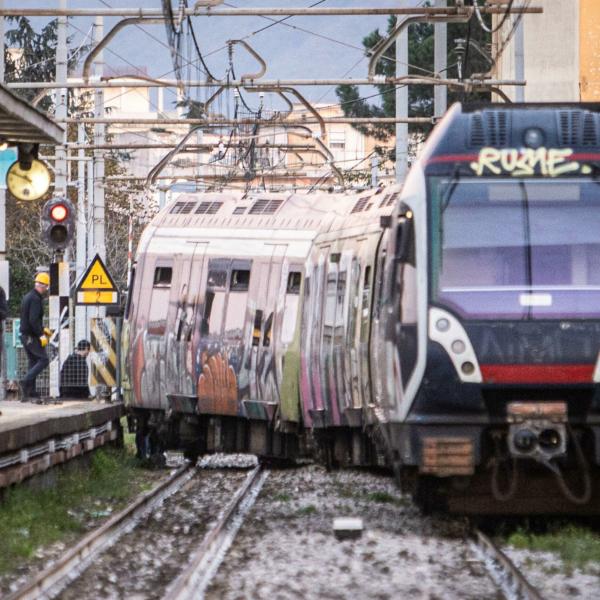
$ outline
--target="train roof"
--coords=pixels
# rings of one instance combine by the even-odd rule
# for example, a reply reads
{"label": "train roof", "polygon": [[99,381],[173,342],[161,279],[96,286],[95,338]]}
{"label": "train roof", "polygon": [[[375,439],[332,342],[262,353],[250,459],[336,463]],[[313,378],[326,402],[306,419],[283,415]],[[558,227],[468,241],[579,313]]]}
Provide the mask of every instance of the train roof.
{"label": "train roof", "polygon": [[183,194],[158,213],[151,224],[158,230],[175,228],[228,229],[251,229],[308,230],[319,232],[356,225],[372,220],[378,221],[379,215],[390,213],[399,191],[399,186],[338,193],[319,192],[309,193],[268,193],[216,192]]}
{"label": "train roof", "polygon": [[457,155],[478,152],[484,147],[509,148],[538,147],[529,145],[526,141],[526,134],[535,129],[539,131],[538,144],[547,148],[569,148],[576,152],[588,152],[600,148],[600,103],[517,103],[511,104],[479,103],[465,104],[457,103],[452,106],[431,135],[423,151],[421,160],[428,161],[435,157],[446,155]]}

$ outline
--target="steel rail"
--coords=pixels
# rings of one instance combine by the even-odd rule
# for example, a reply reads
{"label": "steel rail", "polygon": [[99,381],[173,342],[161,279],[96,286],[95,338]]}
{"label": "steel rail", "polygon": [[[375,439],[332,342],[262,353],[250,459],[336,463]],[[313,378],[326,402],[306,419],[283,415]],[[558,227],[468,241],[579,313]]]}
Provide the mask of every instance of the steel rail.
{"label": "steel rail", "polygon": [[[219,82],[203,80],[184,80],[180,83],[187,87],[212,88],[219,86],[226,88],[233,88],[250,85],[258,87],[320,86],[355,85],[361,86],[372,85],[403,85],[401,84],[463,87],[474,86],[526,86],[526,81],[522,80],[474,79],[466,79],[462,80],[410,75],[399,77],[389,77],[376,75],[372,78],[286,79],[266,79],[259,82],[251,78],[232,80],[228,82]],[[179,83],[176,79],[158,79],[130,74],[119,77],[104,77],[100,80],[91,75],[88,84],[81,78],[71,78],[65,83],[50,82],[44,81],[40,82],[22,81],[4,83],[5,87],[13,89],[48,89],[67,88],[71,89],[86,88],[142,88],[165,87],[178,87]]]}
{"label": "steel rail", "polygon": [[[283,8],[269,7],[216,9],[212,8],[198,7],[181,11],[182,16],[229,17],[241,17],[264,16],[276,17],[287,16],[373,16],[429,14],[434,15],[451,15],[464,14],[466,8],[456,7],[437,8],[433,7],[377,8],[367,7],[345,8]],[[65,16],[85,16],[89,17],[100,16],[113,17],[117,16],[128,17],[148,17],[168,19],[160,9],[125,8],[93,8],[89,9],[79,8],[63,9],[41,8],[1,8],[0,16],[23,16],[27,17],[42,16],[54,17]],[[509,14],[538,14],[543,12],[543,7],[512,7]],[[507,8],[494,7],[480,7],[480,14],[505,14]]]}
{"label": "steel rail", "polygon": [[111,546],[124,533],[130,528],[134,526],[136,520],[183,486],[193,475],[192,467],[188,464],[179,468],[173,475],[150,491],[139,498],[98,528],[91,532],[65,553],[53,564],[44,570],[18,590],[8,596],[4,600],[34,600],[44,597],[53,597],[68,584],[69,577],[74,571],[81,572],[86,569],[97,555]]}
{"label": "steel rail", "polygon": [[472,544],[476,553],[483,559],[483,563],[488,573],[507,599],[516,598],[523,600],[544,600],[537,589],[529,583],[523,574],[503,551],[496,546],[492,540],[477,528],[474,528]]}
{"label": "steel rail", "polygon": [[242,502],[253,494],[257,495],[268,473],[263,471],[262,466],[258,465],[248,475],[242,486],[238,490],[228,505],[214,528],[209,532],[193,555],[188,565],[169,587],[163,600],[182,600],[200,597],[197,587],[199,579],[208,570],[206,563],[210,558],[209,554],[219,542],[224,543],[223,537],[236,515],[240,514]]}

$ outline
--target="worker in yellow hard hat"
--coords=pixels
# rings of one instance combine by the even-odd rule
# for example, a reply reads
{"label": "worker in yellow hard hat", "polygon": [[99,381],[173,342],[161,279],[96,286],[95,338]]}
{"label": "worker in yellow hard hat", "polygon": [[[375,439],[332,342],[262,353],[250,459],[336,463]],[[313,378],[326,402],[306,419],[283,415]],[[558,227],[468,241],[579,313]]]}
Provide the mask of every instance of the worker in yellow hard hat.
{"label": "worker in yellow hard hat", "polygon": [[29,370],[20,382],[21,396],[21,401],[39,398],[36,388],[36,377],[49,365],[49,359],[45,349],[52,331],[44,327],[43,323],[44,307],[44,298],[48,292],[50,281],[49,273],[39,272],[35,276],[33,289],[24,296],[21,306],[20,331],[20,339],[28,357]]}

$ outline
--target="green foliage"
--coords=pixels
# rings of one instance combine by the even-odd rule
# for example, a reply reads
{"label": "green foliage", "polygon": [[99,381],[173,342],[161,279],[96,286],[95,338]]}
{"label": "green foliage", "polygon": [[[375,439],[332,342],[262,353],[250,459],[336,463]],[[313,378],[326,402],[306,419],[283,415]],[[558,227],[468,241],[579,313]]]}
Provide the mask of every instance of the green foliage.
{"label": "green foliage", "polygon": [[285,493],[279,493],[274,496],[274,500],[282,502],[288,502],[291,500],[291,496],[289,494]]}
{"label": "green foliage", "polygon": [[[394,117],[396,110],[395,85],[375,85],[377,90],[373,102],[361,97],[357,86],[344,85],[336,87],[336,93],[346,116],[357,117]],[[433,25],[425,23],[415,23],[410,26],[408,32],[408,74],[416,76],[432,76],[434,72],[434,44]],[[480,26],[474,17],[469,24],[449,24],[447,36],[448,42],[448,72],[439,74],[443,78],[458,77],[457,68],[458,55],[455,48],[455,40],[462,38],[478,44],[485,51],[490,41],[490,36]],[[408,86],[408,112],[410,117],[431,117],[433,113],[433,86],[420,84]],[[462,77],[466,78],[476,72],[487,72],[491,64],[469,44],[462,70]],[[377,64],[375,73],[393,78],[396,70],[395,53],[395,42],[386,51]],[[355,125],[356,129],[381,141],[386,141],[394,135],[395,125]],[[362,40],[366,55],[385,37],[376,29]],[[467,99],[464,92],[455,88],[448,91],[448,103]],[[409,125],[409,132],[425,135],[431,130],[431,125]],[[386,38],[396,26],[396,17],[389,17]],[[476,95],[479,100],[482,95]]]}
{"label": "green foliage", "polygon": [[[18,317],[21,298],[30,289],[37,267],[47,266],[52,259],[52,254],[41,239],[41,209],[48,197],[32,202],[18,201],[7,194],[6,218],[7,248],[7,257],[10,264],[10,316]],[[148,203],[142,194],[142,184],[110,180],[105,187],[105,234],[107,253],[107,266],[120,289],[125,289],[127,281],[127,262],[129,219],[132,215],[134,246],[155,207],[148,208]],[[5,51],[6,80],[54,81],[56,65],[57,20],[50,21],[38,33],[26,17],[9,18],[13,25],[6,33],[7,47]],[[68,101],[69,115],[88,116],[92,114],[92,94],[75,94],[70,91]],[[105,157],[105,176],[126,174],[125,164],[130,157],[121,152]],[[88,48],[84,46],[68,56],[68,69],[71,71]],[[55,106],[50,92],[36,106],[44,111],[51,112]],[[35,98],[37,90],[17,90],[22,97],[31,102]],[[68,141],[77,141],[77,124],[72,124],[67,131]],[[79,164],[75,161],[70,164],[71,180],[77,179]],[[77,189],[69,187],[69,199],[77,207]],[[90,144],[93,140],[93,126],[86,126],[86,139]],[[53,155],[55,148],[40,148],[40,154]],[[74,257],[75,242],[72,243],[70,255]],[[92,151],[86,151],[87,157],[91,156]]]}
{"label": "green foliage", "polygon": [[508,543],[515,548],[529,550],[551,552],[559,556],[568,568],[584,568],[588,562],[600,563],[600,535],[587,528],[571,524],[550,527],[546,533],[535,533],[525,529],[519,529],[508,537]]}
{"label": "green foliage", "polygon": [[2,544],[0,555],[0,573],[11,570],[24,559],[30,559],[39,548],[84,532],[94,518],[107,515],[106,504],[121,504],[139,492],[143,487],[145,472],[141,471],[132,455],[124,450],[107,449],[94,452],[89,465],[62,471],[59,475],[55,485],[44,489],[23,485],[7,490],[0,505],[0,537]]}
{"label": "green foliage", "polygon": [[403,503],[401,499],[386,492],[380,491],[376,492],[372,492],[367,495],[368,500],[376,503],[393,504],[398,505]]}
{"label": "green foliage", "polygon": [[305,516],[313,514],[314,514],[318,511],[314,505],[308,505],[298,509],[297,513],[300,515]]}

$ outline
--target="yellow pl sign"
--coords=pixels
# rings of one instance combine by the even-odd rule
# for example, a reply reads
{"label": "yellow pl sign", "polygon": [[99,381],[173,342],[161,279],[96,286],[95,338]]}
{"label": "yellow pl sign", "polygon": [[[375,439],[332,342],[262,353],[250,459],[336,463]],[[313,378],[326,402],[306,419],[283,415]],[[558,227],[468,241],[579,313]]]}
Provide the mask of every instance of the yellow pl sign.
{"label": "yellow pl sign", "polygon": [[118,303],[118,290],[113,280],[99,255],[96,255],[88,267],[76,289],[77,299],[77,304],[96,305],[109,305]]}

